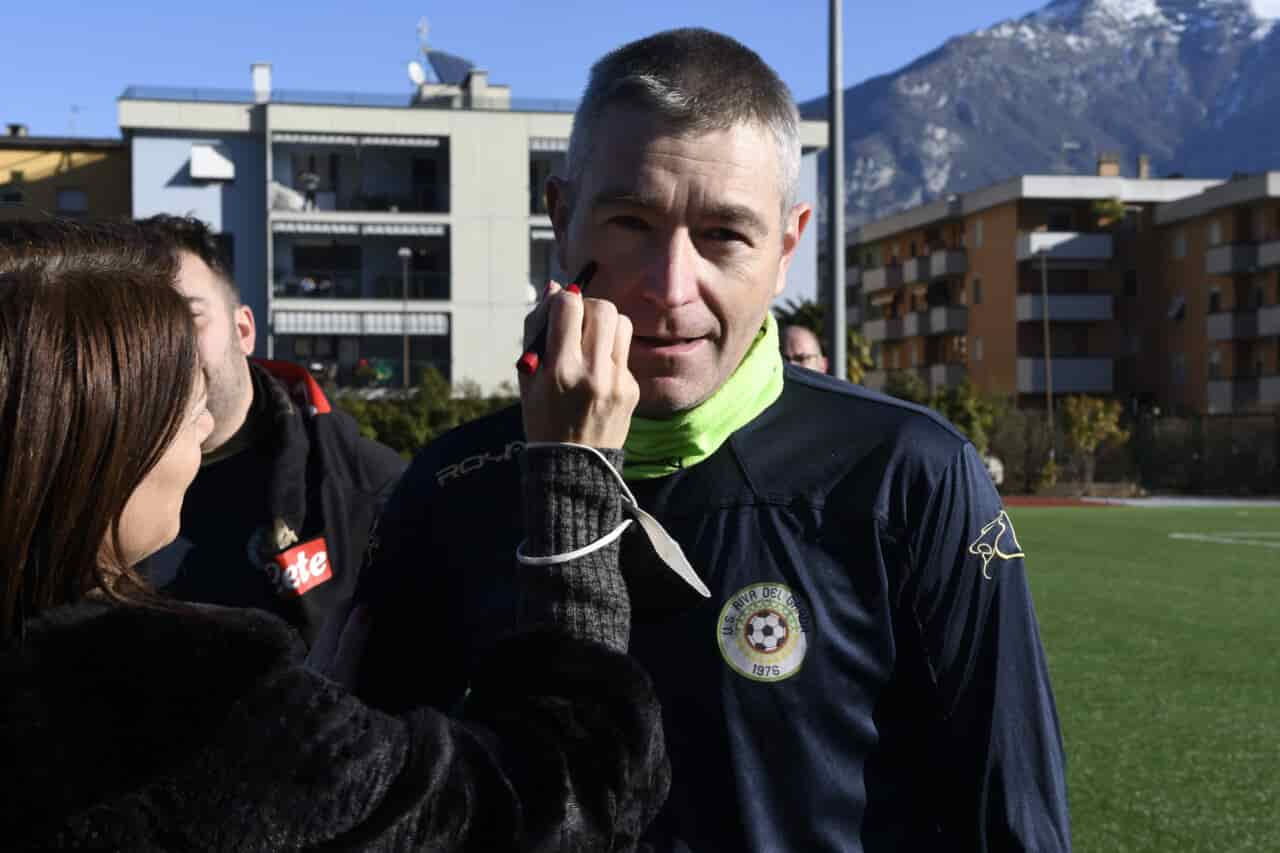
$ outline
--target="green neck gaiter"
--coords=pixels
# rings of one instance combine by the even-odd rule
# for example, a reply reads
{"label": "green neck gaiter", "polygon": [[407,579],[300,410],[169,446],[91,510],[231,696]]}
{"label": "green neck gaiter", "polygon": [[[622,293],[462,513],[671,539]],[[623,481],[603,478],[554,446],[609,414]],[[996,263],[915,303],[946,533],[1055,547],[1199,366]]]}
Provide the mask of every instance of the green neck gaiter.
{"label": "green neck gaiter", "polygon": [[783,388],[783,363],[779,349],[777,325],[772,313],[768,313],[763,327],[756,337],[743,360],[731,376],[711,397],[692,409],[661,420],[633,417],[625,444],[626,456],[623,475],[628,481],[662,477],[697,464],[713,454],[731,434],[752,420],[779,398]]}

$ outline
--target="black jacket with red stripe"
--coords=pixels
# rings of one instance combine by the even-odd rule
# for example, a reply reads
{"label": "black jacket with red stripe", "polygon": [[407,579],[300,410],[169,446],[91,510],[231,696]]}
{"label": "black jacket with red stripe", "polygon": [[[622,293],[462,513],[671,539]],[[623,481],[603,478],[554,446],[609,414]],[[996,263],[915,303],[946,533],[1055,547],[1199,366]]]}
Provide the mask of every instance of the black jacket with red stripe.
{"label": "black jacket with red stripe", "polygon": [[255,401],[250,417],[268,420],[271,425],[250,446],[232,456],[203,466],[184,499],[180,537],[148,561],[147,572],[166,592],[182,600],[236,607],[252,607],[275,613],[297,629],[310,645],[330,614],[344,609],[354,593],[368,540],[383,504],[406,464],[393,450],[361,436],[355,420],[332,406],[306,369],[290,362],[251,361]]}

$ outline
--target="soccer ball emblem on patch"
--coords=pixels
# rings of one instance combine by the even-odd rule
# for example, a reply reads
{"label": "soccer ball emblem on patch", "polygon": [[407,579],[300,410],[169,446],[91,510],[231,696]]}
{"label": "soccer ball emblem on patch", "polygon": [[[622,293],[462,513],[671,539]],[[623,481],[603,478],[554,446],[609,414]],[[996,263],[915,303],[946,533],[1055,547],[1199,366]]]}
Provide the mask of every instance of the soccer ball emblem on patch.
{"label": "soccer ball emblem on patch", "polygon": [[733,670],[747,678],[758,681],[771,682],[784,680],[799,670],[806,653],[806,614],[800,601],[787,586],[779,583],[757,583],[744,588],[731,596],[722,609],[717,624],[717,640],[723,658]]}

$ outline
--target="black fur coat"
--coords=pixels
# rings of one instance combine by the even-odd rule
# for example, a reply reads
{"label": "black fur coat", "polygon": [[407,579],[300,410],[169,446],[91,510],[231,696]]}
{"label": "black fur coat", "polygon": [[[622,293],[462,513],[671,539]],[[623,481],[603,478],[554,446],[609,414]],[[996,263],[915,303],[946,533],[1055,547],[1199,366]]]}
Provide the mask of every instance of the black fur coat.
{"label": "black fur coat", "polygon": [[[285,623],[265,612],[188,604],[158,610],[87,600],[48,611],[29,621],[22,644],[0,652],[0,850],[235,851],[338,850],[630,851],[666,796],[669,778],[659,709],[647,676],[626,654],[630,606],[617,567],[617,544],[546,570],[523,567],[525,633],[498,643],[475,679],[461,719],[423,709],[395,717],[363,705],[333,682],[304,665],[305,646]],[[558,553],[594,540],[622,515],[617,489],[589,456],[558,451],[526,454],[526,487],[532,491],[528,554]],[[406,678],[431,679],[434,658],[451,654],[448,636],[436,644],[404,650],[398,663]]]}
{"label": "black fur coat", "polygon": [[[169,612],[84,602],[48,613],[27,635],[24,647],[0,655],[0,845],[3,849],[200,850],[620,850],[630,849],[666,793],[667,777],[658,714],[643,673],[625,656],[597,644],[545,633],[504,644],[472,691],[464,721],[424,710],[396,718],[365,707],[325,678],[301,666],[305,648],[286,624],[264,612],[198,606]],[[406,677],[431,677],[428,657],[406,667]]]}

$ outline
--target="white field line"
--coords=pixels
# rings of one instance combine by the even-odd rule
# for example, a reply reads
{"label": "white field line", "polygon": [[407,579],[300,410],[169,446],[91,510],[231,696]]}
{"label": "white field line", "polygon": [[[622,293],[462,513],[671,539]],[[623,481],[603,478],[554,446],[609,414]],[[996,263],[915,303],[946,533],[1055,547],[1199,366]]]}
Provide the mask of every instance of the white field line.
{"label": "white field line", "polygon": [[1182,540],[1228,545],[1244,545],[1280,549],[1280,532],[1270,531],[1227,531],[1229,532],[1205,533],[1177,532],[1169,534],[1169,539]]}

